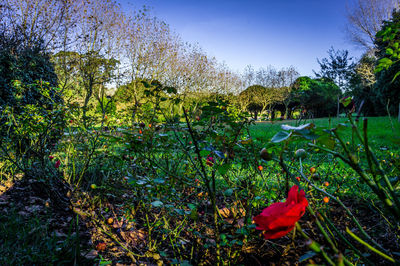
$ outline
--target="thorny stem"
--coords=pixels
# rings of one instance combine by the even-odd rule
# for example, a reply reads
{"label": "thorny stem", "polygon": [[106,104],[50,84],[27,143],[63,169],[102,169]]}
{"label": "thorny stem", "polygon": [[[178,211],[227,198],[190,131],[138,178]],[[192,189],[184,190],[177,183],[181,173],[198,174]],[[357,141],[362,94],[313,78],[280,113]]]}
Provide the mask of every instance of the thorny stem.
{"label": "thorny stem", "polygon": [[305,173],[300,172],[300,174],[304,180],[306,180],[313,188],[322,193],[326,195],[330,198],[331,198],[339,204],[346,212],[350,217],[352,220],[356,225],[360,231],[364,236],[365,237],[375,245],[385,252],[387,252],[387,250],[385,249],[369,236],[362,227],[358,221],[352,213],[343,203],[340,199],[336,197],[322,189],[319,188],[312,183],[304,174]]}
{"label": "thorny stem", "polygon": [[[338,139],[346,154],[350,160],[348,164],[350,165],[367,184],[388,208],[388,209],[392,211],[395,217],[400,217],[400,212],[397,207],[393,206],[393,203],[390,198],[388,198],[385,192],[385,190],[381,189],[379,189],[375,183],[369,177],[361,167],[354,157],[350,152],[348,148],[336,130],[332,130],[332,131],[336,137]],[[397,198],[396,194],[394,198],[394,199],[398,199]],[[377,165],[379,166],[379,162]]]}
{"label": "thorny stem", "polygon": [[337,265],[332,261],[324,250],[319,243],[311,239],[302,229],[299,223],[297,221],[295,225],[296,226],[297,232],[299,232],[300,235],[309,241],[308,247],[313,251],[317,253],[320,253],[327,263],[333,266]]}
{"label": "thorny stem", "polygon": [[360,251],[350,243],[338,229],[334,225],[326,215],[321,212],[320,213],[323,218],[325,222],[326,221],[330,227],[332,227],[334,231],[338,234],[339,238],[345,242],[350,248],[362,258],[363,258],[364,262],[370,265],[374,265],[371,261],[366,258],[361,251]]}
{"label": "thorny stem", "polygon": [[214,228],[215,232],[216,250],[217,257],[218,263],[221,261],[220,248],[220,238],[218,226],[218,213],[216,204],[216,200],[215,187],[216,187],[215,180],[215,171],[213,172],[212,177],[212,189],[210,186],[210,181],[207,175],[207,173],[205,169],[203,161],[199,158],[201,158],[200,150],[198,144],[197,139],[191,126],[185,109],[183,107],[183,111],[188,129],[190,135],[193,141],[193,143],[195,147],[195,151],[197,155],[200,162],[201,169],[203,173],[203,177],[207,188],[211,197],[211,202],[213,210]]}
{"label": "thorny stem", "polygon": [[382,257],[394,263],[396,263],[396,261],[391,257],[387,255],[376,249],[361,239],[357,236],[347,227],[346,228],[346,232],[357,241],[368,248],[369,249]]}
{"label": "thorny stem", "polygon": [[[331,239],[322,225],[319,219],[313,210],[310,206],[307,206],[307,210],[316,218],[316,223],[319,229],[322,233],[324,237],[330,245],[333,251],[337,254],[341,253],[340,252]],[[344,256],[343,255],[343,259],[346,265],[354,265]]]}
{"label": "thorny stem", "polygon": [[[367,157],[367,161],[374,180],[378,186],[378,187],[382,186],[378,183],[371,159],[371,154],[370,149],[365,149]],[[364,143],[363,141],[364,147],[369,147],[368,142],[368,137],[367,130],[368,120],[365,118],[363,121],[363,129]]]}
{"label": "thorny stem", "polygon": [[[372,158],[378,169],[379,174],[380,174],[384,181],[388,189],[391,196],[395,203],[394,210],[395,208],[395,214],[397,214],[397,218],[400,218],[400,201],[398,197],[395,193],[394,189],[387,176],[381,166],[376,157],[369,146],[367,140],[363,140],[357,126],[355,124],[349,115],[349,120],[355,130],[356,133],[361,142],[363,143],[366,150],[367,154],[371,155]],[[367,119],[364,119],[364,136],[367,136]],[[374,182],[378,185],[379,190],[384,191],[379,182]]]}

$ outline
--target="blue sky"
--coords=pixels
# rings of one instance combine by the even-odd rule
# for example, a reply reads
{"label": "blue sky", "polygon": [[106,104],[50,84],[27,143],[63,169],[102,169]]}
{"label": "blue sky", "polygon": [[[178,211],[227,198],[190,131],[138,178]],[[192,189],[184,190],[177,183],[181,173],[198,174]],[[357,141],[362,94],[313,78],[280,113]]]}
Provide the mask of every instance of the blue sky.
{"label": "blue sky", "polygon": [[328,49],[332,46],[336,49],[347,49],[353,57],[358,57],[363,53],[346,40],[344,30],[346,22],[346,0],[257,0],[239,1],[213,0],[119,0],[124,10],[139,8],[145,5],[151,8],[153,14],[164,21],[186,41],[199,44],[210,56],[215,56],[219,62],[224,62],[233,70],[242,72],[246,65],[251,65],[255,68],[264,67],[271,65],[277,68],[295,66],[301,75],[313,75],[313,69],[318,71],[319,67],[316,59],[326,57]]}

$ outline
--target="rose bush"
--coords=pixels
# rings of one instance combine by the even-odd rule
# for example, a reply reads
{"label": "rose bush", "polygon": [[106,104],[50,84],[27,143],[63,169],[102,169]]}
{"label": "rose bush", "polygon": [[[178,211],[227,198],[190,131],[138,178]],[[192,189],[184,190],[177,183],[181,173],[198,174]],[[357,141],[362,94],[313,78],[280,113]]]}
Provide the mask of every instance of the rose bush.
{"label": "rose bush", "polygon": [[262,213],[254,217],[253,220],[257,225],[256,230],[263,230],[263,234],[265,239],[274,239],[279,238],[287,234],[295,227],[295,223],[300,219],[305,212],[306,207],[308,206],[308,202],[305,196],[305,192],[302,190],[298,191],[298,186],[294,185],[290,190],[287,198],[285,202],[280,202],[271,204],[271,205],[263,210]]}

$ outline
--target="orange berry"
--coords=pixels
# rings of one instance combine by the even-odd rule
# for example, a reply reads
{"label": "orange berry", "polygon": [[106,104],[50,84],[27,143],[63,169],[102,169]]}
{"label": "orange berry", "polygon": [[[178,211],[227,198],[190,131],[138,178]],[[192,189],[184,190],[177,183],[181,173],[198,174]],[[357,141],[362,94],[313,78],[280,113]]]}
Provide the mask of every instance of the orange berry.
{"label": "orange berry", "polygon": [[142,130],[139,130],[139,134],[142,134],[143,133]]}
{"label": "orange berry", "polygon": [[258,167],[259,172],[260,171],[264,170],[263,169],[263,168],[260,164]]}
{"label": "orange berry", "polygon": [[329,182],[324,182],[325,187],[326,186],[329,186]]}
{"label": "orange berry", "polygon": [[99,251],[105,251],[106,247],[107,247],[106,243],[102,242],[98,243],[96,246],[96,250]]}
{"label": "orange berry", "polygon": [[152,126],[151,124],[148,125],[150,129]]}
{"label": "orange berry", "polygon": [[189,141],[189,145],[193,144],[192,143],[192,141]]}
{"label": "orange berry", "polygon": [[300,183],[301,178],[298,176],[296,178]]}
{"label": "orange berry", "polygon": [[329,197],[324,197],[323,200],[326,204],[327,203],[329,202]]}
{"label": "orange berry", "polygon": [[311,166],[310,171],[312,174],[316,172],[316,171],[315,167],[312,167]]}

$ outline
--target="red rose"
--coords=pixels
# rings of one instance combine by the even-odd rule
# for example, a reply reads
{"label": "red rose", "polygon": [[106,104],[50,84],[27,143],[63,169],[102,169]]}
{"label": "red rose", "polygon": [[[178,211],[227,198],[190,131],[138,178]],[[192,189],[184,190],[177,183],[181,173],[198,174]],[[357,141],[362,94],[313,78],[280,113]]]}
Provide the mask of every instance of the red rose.
{"label": "red rose", "polygon": [[61,161],[59,160],[57,160],[55,164],[55,168],[59,168],[60,164],[61,166]]}
{"label": "red rose", "polygon": [[290,190],[286,202],[280,202],[271,204],[271,205],[263,210],[261,214],[253,218],[253,220],[257,225],[256,230],[263,230],[264,238],[267,239],[275,239],[284,236],[292,230],[295,226],[295,224],[301,217],[305,212],[306,207],[308,206],[308,202],[305,197],[305,193],[302,189],[299,193],[298,191],[298,186],[294,185]]}

